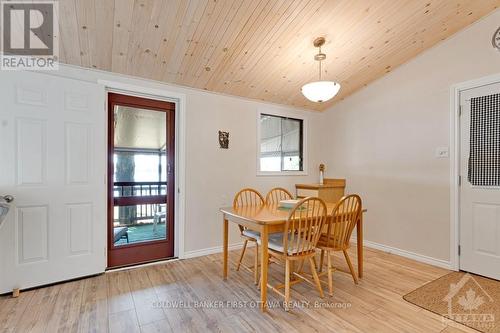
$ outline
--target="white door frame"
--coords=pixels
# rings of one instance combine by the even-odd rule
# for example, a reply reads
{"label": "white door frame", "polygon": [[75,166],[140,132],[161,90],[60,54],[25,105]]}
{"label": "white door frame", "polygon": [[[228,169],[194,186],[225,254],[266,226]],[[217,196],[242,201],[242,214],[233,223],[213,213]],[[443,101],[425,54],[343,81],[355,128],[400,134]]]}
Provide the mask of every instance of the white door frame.
{"label": "white door frame", "polygon": [[159,89],[133,85],[120,82],[104,80],[98,80],[98,84],[102,85],[106,93],[106,98],[105,109],[107,115],[107,93],[112,92],[133,96],[172,102],[176,104],[175,129],[175,136],[176,140],[175,151],[176,156],[175,161],[175,181],[176,185],[175,192],[174,223],[174,256],[180,259],[184,258],[185,212],[185,150],[186,120],[186,96],[185,94]]}
{"label": "white door frame", "polygon": [[[457,271],[460,269],[460,262],[458,252],[458,248],[460,236],[460,188],[459,184],[460,168],[460,147],[461,143],[460,130],[460,93],[463,91],[497,83],[500,83],[500,72],[489,76],[460,83],[451,86],[450,91],[450,269]],[[466,181],[462,178],[462,182]]]}

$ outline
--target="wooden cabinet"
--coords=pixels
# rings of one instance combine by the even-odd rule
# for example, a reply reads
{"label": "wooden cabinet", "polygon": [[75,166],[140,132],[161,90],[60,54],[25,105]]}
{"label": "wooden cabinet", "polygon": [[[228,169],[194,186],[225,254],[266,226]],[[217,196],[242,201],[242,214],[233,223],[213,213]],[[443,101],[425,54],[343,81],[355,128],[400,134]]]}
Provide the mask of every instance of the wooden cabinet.
{"label": "wooden cabinet", "polygon": [[331,203],[335,203],[344,196],[346,180],[344,179],[340,179],[324,178],[324,185],[316,184],[296,184],[296,195],[298,199],[310,196],[318,197],[327,202]]}

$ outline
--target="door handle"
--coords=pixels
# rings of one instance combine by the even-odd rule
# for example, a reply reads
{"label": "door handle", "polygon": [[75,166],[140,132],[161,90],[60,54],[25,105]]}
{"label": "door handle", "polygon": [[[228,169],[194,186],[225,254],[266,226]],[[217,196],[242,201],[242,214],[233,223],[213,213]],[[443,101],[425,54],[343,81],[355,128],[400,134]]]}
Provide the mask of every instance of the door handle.
{"label": "door handle", "polygon": [[4,195],[6,196],[2,196],[1,199],[3,199],[5,202],[10,203],[13,201],[14,201],[14,197],[11,195]]}

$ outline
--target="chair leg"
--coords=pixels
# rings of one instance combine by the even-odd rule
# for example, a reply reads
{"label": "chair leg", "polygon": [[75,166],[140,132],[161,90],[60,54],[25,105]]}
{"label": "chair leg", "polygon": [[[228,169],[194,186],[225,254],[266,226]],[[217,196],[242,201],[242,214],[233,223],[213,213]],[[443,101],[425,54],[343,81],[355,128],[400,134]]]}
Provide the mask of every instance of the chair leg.
{"label": "chair leg", "polygon": [[240,267],[241,264],[244,256],[248,241],[249,240],[245,240],[243,245],[242,250],[237,266],[236,271],[239,271]]}
{"label": "chair leg", "polygon": [[324,262],[324,252],[326,251],[322,250],[321,251],[320,260],[320,264],[318,270],[321,274],[322,271],[322,269]]}
{"label": "chair leg", "polygon": [[358,284],[358,280],[355,272],[351,262],[350,259],[350,258],[346,250],[343,250],[344,256],[346,260],[350,270],[352,276],[355,284]]}
{"label": "chair leg", "polygon": [[315,282],[321,297],[322,298],[324,298],[324,296],[320,280],[319,281],[318,273],[316,270],[316,265],[315,265],[313,257],[312,256],[309,260],[311,267],[311,271]]}
{"label": "chair leg", "polygon": [[333,273],[332,260],[330,251],[327,251],[327,265],[328,281],[329,293],[331,297],[333,294]]}
{"label": "chair leg", "polygon": [[256,242],[255,247],[255,252],[254,269],[254,284],[257,285],[259,284],[259,271],[258,267],[259,261],[258,249],[258,245]]}
{"label": "chair leg", "polygon": [[317,263],[316,258],[314,255],[311,259],[312,259],[315,266],[316,269],[318,267]]}
{"label": "chair leg", "polygon": [[285,301],[284,305],[285,311],[289,311],[290,293],[290,261],[286,259],[285,262]]}

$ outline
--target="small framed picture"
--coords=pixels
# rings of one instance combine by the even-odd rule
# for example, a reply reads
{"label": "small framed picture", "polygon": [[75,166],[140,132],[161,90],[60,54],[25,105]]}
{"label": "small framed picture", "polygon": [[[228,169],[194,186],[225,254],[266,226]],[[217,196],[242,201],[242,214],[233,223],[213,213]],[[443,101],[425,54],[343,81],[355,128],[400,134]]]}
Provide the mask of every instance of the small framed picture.
{"label": "small framed picture", "polygon": [[229,132],[223,131],[219,131],[219,145],[220,149],[228,149],[229,147]]}

